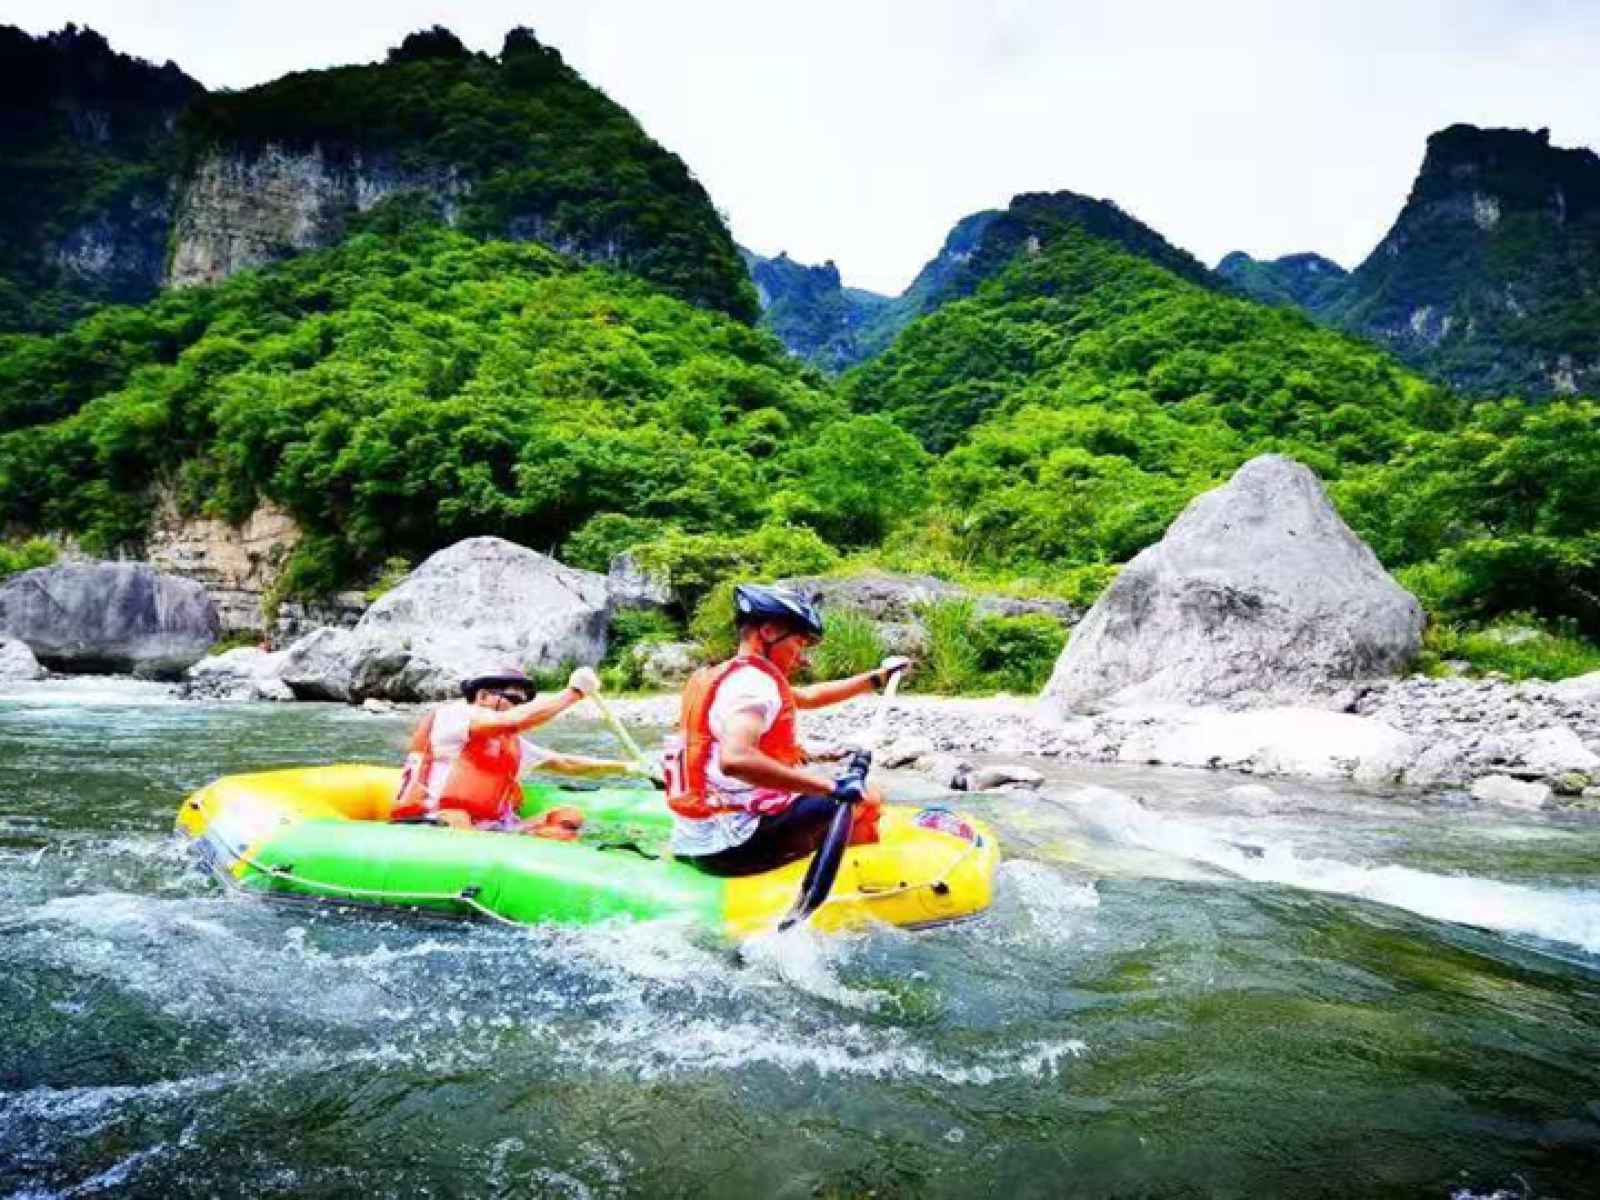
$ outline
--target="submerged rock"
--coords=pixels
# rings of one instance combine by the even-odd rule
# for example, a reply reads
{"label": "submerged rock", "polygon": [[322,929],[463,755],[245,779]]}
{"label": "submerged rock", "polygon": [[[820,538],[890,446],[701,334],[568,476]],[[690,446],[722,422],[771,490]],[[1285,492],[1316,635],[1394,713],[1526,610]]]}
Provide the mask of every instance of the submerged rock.
{"label": "submerged rock", "polygon": [[497,537],[469,538],[433,555],[369,608],[353,630],[317,630],[290,647],[281,677],[300,699],[356,701],[371,697],[398,701],[435,700],[455,695],[463,678],[510,668],[533,670],[599,662],[605,651],[609,601],[606,576],[569,568],[551,558]]}
{"label": "submerged rock", "polygon": [[155,678],[173,678],[202,657],[221,633],[218,612],[200,583],[155,571],[143,562],[66,562],[23,572],[0,584],[0,631],[26,644],[42,665],[65,672],[128,673]]}
{"label": "submerged rock", "polygon": [[1077,628],[1044,692],[1047,701],[1063,709],[1173,702],[1240,706],[1325,700],[1355,682],[1398,672],[1414,656],[1420,643],[1424,615],[1417,601],[1387,574],[1370,549],[1343,523],[1313,472],[1287,458],[1269,454],[1246,463],[1228,484],[1194,499],[1159,543],[1135,556]]}
{"label": "submerged rock", "polygon": [[969,772],[963,782],[967,791],[988,791],[1013,786],[1035,790],[1043,785],[1044,777],[1038,770],[1019,764],[992,764],[976,768]]}
{"label": "submerged rock", "polygon": [[1480,801],[1518,808],[1539,809],[1549,803],[1553,794],[1552,789],[1543,783],[1523,782],[1506,775],[1493,775],[1478,779],[1472,784],[1471,795]]}

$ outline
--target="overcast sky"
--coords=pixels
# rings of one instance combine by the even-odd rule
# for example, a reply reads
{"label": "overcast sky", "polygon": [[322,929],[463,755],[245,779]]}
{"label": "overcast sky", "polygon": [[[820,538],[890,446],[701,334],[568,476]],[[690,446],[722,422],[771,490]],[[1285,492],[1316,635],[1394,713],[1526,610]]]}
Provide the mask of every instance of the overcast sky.
{"label": "overcast sky", "polygon": [[813,262],[834,258],[849,284],[897,293],[936,250],[954,220],[1023,191],[1067,189],[1111,199],[1209,263],[1236,247],[1263,257],[1312,248],[1352,266],[1380,239],[1406,195],[1429,132],[1454,122],[1550,128],[1557,144],[1600,147],[1600,4],[1592,0],[670,0],[272,0],[3,0],[0,18],[40,33],[71,20],[97,28],[119,49],[159,61],[170,58],[209,87],[247,87],[295,69],[378,59],[410,29],[445,23],[474,48],[497,51],[506,28],[526,23],[689,163],[746,246]]}

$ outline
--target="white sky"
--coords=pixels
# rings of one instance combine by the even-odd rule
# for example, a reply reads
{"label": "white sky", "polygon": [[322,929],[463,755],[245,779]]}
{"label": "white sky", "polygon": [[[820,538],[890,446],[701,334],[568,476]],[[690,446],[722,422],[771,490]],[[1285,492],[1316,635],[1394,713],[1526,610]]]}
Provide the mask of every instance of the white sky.
{"label": "white sky", "polygon": [[1550,128],[1556,144],[1600,146],[1600,2],[1581,0],[477,0],[454,3],[413,0],[0,0],[0,20],[40,33],[72,20],[100,29],[118,49],[159,61],[170,58],[210,87],[247,87],[295,69],[378,59],[409,30],[444,23],[473,48],[497,51],[506,28],[526,23],[687,161],[728,217],[738,240],[761,252],[838,263],[847,283],[897,293],[934,252],[956,219],[1021,192],[1065,189],[1110,198],[1210,264],[1235,247],[1263,256],[1313,249],[1353,266],[1383,234],[1404,200],[1429,132],[1454,122]]}

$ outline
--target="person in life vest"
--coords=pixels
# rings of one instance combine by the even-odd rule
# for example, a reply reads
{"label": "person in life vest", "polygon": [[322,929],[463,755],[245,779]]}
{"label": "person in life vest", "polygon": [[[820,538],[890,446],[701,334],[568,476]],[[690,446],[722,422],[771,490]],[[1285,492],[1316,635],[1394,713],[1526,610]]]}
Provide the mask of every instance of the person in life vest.
{"label": "person in life vest", "polygon": [[886,658],[879,669],[849,678],[801,687],[791,687],[790,678],[806,664],[806,652],[824,636],[821,614],[810,600],[786,588],[740,585],[734,595],[740,648],[733,659],[695,673],[684,689],[679,744],[666,756],[666,785],[674,822],[671,846],[674,856],[709,873],[729,876],[762,872],[817,852],[839,803],[856,803],[852,843],[875,841],[881,797],[867,793],[860,779],[849,775],[836,781],[809,766],[798,738],[797,711],[837,704],[882,686],[893,672],[910,669],[910,659]]}
{"label": "person in life vest", "polygon": [[517,670],[464,680],[461,700],[445,704],[427,715],[415,731],[391,819],[398,821],[431,820],[454,827],[529,832],[566,841],[576,837],[582,816],[571,809],[556,809],[528,823],[517,814],[522,798],[520,776],[529,769],[573,775],[637,774],[641,769],[629,763],[551,752],[521,737],[523,733],[543,724],[600,689],[599,679],[591,668],[574,670],[564,691],[550,697],[537,698],[533,681]]}

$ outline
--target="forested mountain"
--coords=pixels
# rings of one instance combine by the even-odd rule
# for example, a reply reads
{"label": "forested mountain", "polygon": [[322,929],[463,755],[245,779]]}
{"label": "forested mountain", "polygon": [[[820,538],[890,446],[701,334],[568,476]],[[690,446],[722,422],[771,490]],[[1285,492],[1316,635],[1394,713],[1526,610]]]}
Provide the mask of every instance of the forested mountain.
{"label": "forested mountain", "polygon": [[161,68],[114,52],[100,35],[72,26],[37,40],[10,26],[0,26],[0,329],[58,329],[99,303],[138,301],[154,295],[161,283],[175,197],[173,185],[180,155],[174,127],[179,113],[204,89],[170,62]]}
{"label": "forested mountain", "polygon": [[1600,159],[1589,150],[1553,148],[1546,132],[1455,125],[1430,136],[1421,170],[1393,227],[1369,257],[1348,275],[1330,261],[1309,253],[1262,263],[1238,252],[1220,262],[1217,272],[1250,296],[1268,303],[1294,303],[1328,323],[1387,345],[1416,369],[1471,394],[1540,397],[1600,390]]}
{"label": "forested mountain", "polygon": [[1520,402],[1474,407],[1418,377],[1376,348],[1316,325],[1300,313],[1218,293],[1077,227],[1017,256],[972,293],[911,324],[888,351],[843,378],[843,394],[855,408],[885,414],[942,457],[930,476],[935,518],[927,535],[955,560],[1045,573],[1091,570],[1124,560],[1155,539],[1189,498],[1259,452],[1291,453],[1330,479],[1345,516],[1439,613],[1472,619],[1514,609],[1573,617],[1600,633],[1600,410],[1587,401],[1532,408]]}
{"label": "forested mountain", "polygon": [[1372,254],[1353,273],[1343,296],[1327,310],[1330,321],[1390,344],[1407,361],[1452,384],[1482,394],[1548,395],[1600,389],[1600,160],[1592,151],[1553,148],[1546,130],[1535,132],[1456,125],[1430,136],[1422,167],[1396,223]]}
{"label": "forested mountain", "polygon": [[1335,262],[1320,255],[1309,253],[1294,254],[1271,260],[1257,260],[1245,253],[1236,251],[1224,257],[1216,268],[1216,273],[1235,286],[1240,293],[1263,303],[1298,306],[1316,315],[1322,315],[1344,295],[1349,273]]}
{"label": "forested mountain", "polygon": [[843,287],[838,268],[830,261],[818,267],[795,262],[784,253],[769,259],[746,249],[742,252],[762,308],[761,326],[772,332],[792,353],[834,374],[864,357],[858,343],[862,333],[890,302],[889,298],[861,289]]}
{"label": "forested mountain", "polygon": [[338,243],[376,203],[401,192],[420,196],[448,223],[476,236],[528,240],[646,278],[691,302],[753,321],[759,311],[737,250],[709,198],[681,160],[652,141],[630,114],[587,83],[527,29],[512,30],[498,57],[472,53],[442,28],[411,35],[381,63],[298,73],[243,92],[210,94],[170,63],[163,69],[114,53],[99,34],[71,27],[40,39],[0,26],[0,331],[58,329],[102,302],[147,300],[164,284],[216,282],[242,269]]}
{"label": "forested mountain", "polygon": [[475,236],[529,240],[648,279],[685,300],[754,321],[757,303],[737,251],[711,200],[680,159],[651,140],[629,113],[583,79],[525,28],[510,32],[498,57],[470,52],[451,34],[438,28],[408,37],[383,63],[297,73],[254,89],[205,97],[184,118],[188,157],[171,270],[179,284],[216,281],[236,270],[338,242],[356,214],[397,191],[428,195],[448,222]]}
{"label": "forested mountain", "polygon": [[436,226],[400,223],[217,285],[171,292],[141,308],[105,310],[57,337],[0,342],[0,519],[8,528],[69,531],[100,551],[139,545],[153,513],[149,489],[159,481],[174,485],[184,509],[241,520],[266,496],[286,507],[309,532],[290,584],[320,589],[355,579],[392,555],[420,556],[469,534],[497,533],[540,548],[561,545],[601,513],[623,514],[628,537],[662,529],[751,531],[780,505],[832,534],[851,518],[813,478],[807,448],[849,417],[837,397],[806,382],[798,366],[766,335],[617,273],[579,266],[539,246],[478,240]]}
{"label": "forested mountain", "polygon": [[840,309],[851,304],[841,297],[835,271],[833,283],[817,278],[809,288],[789,287],[780,318],[769,312],[765,323],[794,353],[832,369],[860,363],[884,350],[909,323],[952,300],[971,294],[981,283],[1004,269],[1020,252],[1032,251],[1070,229],[1080,229],[1195,282],[1210,286],[1217,281],[1201,263],[1110,202],[1061,191],[1017,195],[1005,210],[985,210],[965,217],[952,228],[940,250],[900,296],[888,300],[861,292],[850,311],[849,337],[819,343],[812,331],[836,327]]}

